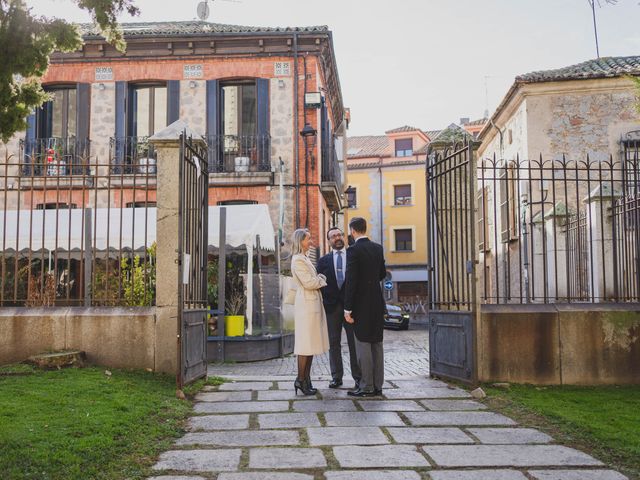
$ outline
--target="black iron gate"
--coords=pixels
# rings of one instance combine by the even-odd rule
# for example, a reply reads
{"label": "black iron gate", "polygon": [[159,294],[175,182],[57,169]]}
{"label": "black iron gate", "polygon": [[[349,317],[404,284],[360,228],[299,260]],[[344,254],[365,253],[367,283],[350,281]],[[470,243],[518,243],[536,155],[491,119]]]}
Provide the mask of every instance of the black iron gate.
{"label": "black iron gate", "polygon": [[475,218],[476,176],[473,144],[458,144],[441,149],[432,146],[428,155],[426,173],[427,199],[427,224],[429,291],[428,315],[429,325],[430,375],[450,378],[469,383],[476,381],[475,352],[475,334],[476,288],[475,273],[476,267]]}
{"label": "black iron gate", "polygon": [[180,365],[178,376],[179,387],[207,375],[206,352],[208,303],[207,298],[208,210],[208,168],[206,147],[203,141],[195,140],[183,133],[180,140],[179,195],[179,233],[178,248],[179,268],[178,311],[181,332],[179,339]]}

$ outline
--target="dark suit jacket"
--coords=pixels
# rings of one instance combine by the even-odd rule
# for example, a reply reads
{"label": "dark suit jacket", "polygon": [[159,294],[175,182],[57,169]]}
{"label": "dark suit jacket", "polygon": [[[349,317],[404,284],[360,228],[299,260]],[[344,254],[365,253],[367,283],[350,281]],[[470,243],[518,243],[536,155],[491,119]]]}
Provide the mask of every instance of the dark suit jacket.
{"label": "dark suit jacket", "polygon": [[386,276],[386,269],[382,246],[363,237],[348,249],[345,287],[345,298],[344,309],[352,311],[352,316],[354,320],[354,332],[360,342],[381,342],[383,338],[383,330],[385,306],[380,283]]}
{"label": "dark suit jacket", "polygon": [[[327,279],[327,286],[322,288],[322,294],[324,306],[326,311],[331,313],[337,308],[342,309],[344,304],[345,282],[343,282],[342,288],[338,289],[333,259],[333,251],[319,259],[317,266],[317,272],[325,275]],[[343,260],[346,266],[346,257]]]}

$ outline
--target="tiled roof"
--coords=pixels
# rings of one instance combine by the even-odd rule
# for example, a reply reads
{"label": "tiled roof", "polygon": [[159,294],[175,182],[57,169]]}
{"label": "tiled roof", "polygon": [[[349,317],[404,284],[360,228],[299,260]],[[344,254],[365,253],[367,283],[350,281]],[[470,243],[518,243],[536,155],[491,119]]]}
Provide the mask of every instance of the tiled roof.
{"label": "tiled roof", "polygon": [[522,75],[516,77],[516,83],[530,83],[567,80],[598,78],[615,77],[626,75],[640,75],[640,56],[630,56],[626,57],[604,57],[557,69],[532,72]]}
{"label": "tiled roof", "polygon": [[464,124],[464,126],[472,126],[483,125],[488,122],[488,118],[484,117],[486,118],[483,118],[471,121]]}
{"label": "tiled roof", "polygon": [[427,163],[425,159],[413,159],[411,160],[399,160],[387,163],[373,162],[357,163],[348,165],[348,170],[364,169],[371,168],[376,168],[380,167],[385,168],[390,168],[400,166],[418,165]]}
{"label": "tiled roof", "polygon": [[[127,36],[150,36],[154,35],[161,36],[204,35],[215,33],[245,33],[300,32],[328,32],[328,26],[292,27],[260,27],[233,25],[206,22],[204,21],[169,21],[167,22],[141,22],[119,23],[126,37]],[[82,35],[86,37],[102,36],[96,25],[92,24],[79,24]]]}
{"label": "tiled roof", "polygon": [[428,137],[431,141],[432,140],[443,130],[424,130],[424,132]]}
{"label": "tiled roof", "polygon": [[421,131],[420,129],[410,126],[405,125],[401,127],[386,131],[385,133],[387,134],[400,133],[417,131]]}
{"label": "tiled roof", "polygon": [[347,154],[348,158],[358,158],[391,155],[391,146],[388,137],[384,135],[378,136],[364,136],[348,137],[348,143]]}

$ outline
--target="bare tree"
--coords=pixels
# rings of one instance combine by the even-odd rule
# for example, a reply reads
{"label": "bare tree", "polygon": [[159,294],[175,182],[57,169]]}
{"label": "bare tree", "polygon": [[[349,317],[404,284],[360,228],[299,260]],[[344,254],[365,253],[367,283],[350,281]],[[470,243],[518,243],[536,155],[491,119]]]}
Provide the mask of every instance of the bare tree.
{"label": "bare tree", "polygon": [[596,5],[601,8],[605,4],[609,4],[613,5],[617,4],[617,0],[586,0],[589,4],[592,11],[595,40],[596,48],[597,58],[600,58],[598,36],[597,30],[596,13]]}

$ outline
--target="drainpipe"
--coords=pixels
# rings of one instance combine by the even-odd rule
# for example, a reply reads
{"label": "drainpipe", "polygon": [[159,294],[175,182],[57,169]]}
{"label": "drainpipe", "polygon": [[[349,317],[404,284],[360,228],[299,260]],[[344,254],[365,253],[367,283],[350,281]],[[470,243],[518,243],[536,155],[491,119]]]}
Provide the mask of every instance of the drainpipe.
{"label": "drainpipe", "polygon": [[300,185],[299,174],[299,141],[298,137],[299,133],[299,110],[298,67],[298,34],[294,32],[293,37],[294,61],[294,136],[294,165],[295,187],[295,228],[299,228],[300,224],[300,206],[299,189]]}
{"label": "drainpipe", "polygon": [[382,172],[381,168],[382,162],[382,157],[379,157],[379,165],[378,169],[379,177],[379,211],[380,233],[380,243],[383,247],[384,252],[384,241],[383,218],[383,208],[382,179]]}

